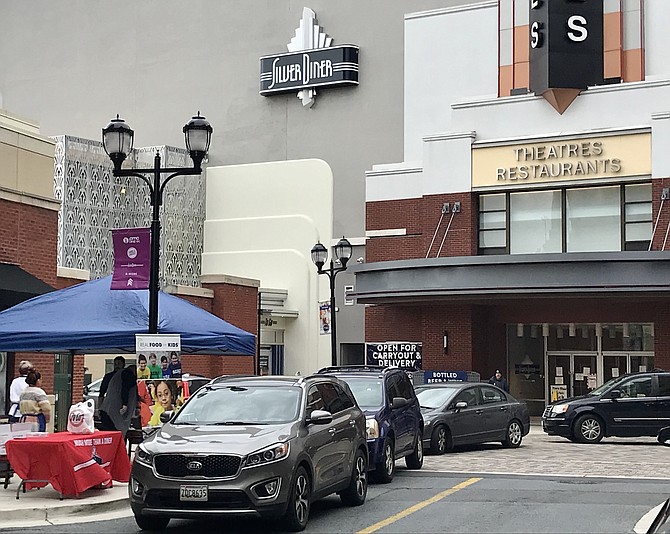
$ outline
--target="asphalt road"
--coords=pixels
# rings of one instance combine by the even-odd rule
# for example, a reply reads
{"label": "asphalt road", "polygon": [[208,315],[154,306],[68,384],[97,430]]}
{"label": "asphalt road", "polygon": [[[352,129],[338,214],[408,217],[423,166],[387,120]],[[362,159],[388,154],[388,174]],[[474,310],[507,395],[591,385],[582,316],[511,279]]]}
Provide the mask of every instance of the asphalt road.
{"label": "asphalt road", "polygon": [[[630,532],[638,519],[670,494],[670,482],[653,480],[583,478],[528,475],[479,475],[399,471],[395,481],[388,485],[371,485],[365,506],[352,509],[342,506],[338,497],[330,497],[314,504],[306,532],[317,533],[410,533],[455,532],[469,533],[494,532],[617,533]],[[173,520],[168,527],[167,532],[282,532],[277,523],[245,519],[222,518],[217,520],[201,521]],[[132,516],[116,520],[20,529],[24,533],[74,533],[109,532],[122,533],[138,531]]]}

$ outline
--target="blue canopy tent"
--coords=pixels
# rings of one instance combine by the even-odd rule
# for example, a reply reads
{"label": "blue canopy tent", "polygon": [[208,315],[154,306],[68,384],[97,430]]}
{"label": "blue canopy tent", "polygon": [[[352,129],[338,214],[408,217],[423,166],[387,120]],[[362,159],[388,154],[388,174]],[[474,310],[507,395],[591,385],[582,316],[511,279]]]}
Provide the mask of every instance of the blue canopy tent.
{"label": "blue canopy tent", "polygon": [[[83,354],[98,353],[135,353],[135,334],[146,334],[148,330],[148,290],[110,290],[111,275],[38,296],[0,312],[0,352],[67,352]],[[180,334],[182,353],[255,355],[255,336],[180,298],[163,292],[159,292],[159,332],[163,334]]]}

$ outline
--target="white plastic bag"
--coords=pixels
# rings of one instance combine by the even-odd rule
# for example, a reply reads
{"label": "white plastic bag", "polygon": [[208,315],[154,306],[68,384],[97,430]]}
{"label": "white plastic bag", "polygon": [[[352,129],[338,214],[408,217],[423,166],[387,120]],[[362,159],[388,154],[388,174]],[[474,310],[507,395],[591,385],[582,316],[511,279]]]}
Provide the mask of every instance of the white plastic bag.
{"label": "white plastic bag", "polygon": [[94,401],[90,399],[73,405],[69,408],[69,411],[67,426],[67,431],[76,434],[89,434],[93,433],[95,429],[94,424]]}

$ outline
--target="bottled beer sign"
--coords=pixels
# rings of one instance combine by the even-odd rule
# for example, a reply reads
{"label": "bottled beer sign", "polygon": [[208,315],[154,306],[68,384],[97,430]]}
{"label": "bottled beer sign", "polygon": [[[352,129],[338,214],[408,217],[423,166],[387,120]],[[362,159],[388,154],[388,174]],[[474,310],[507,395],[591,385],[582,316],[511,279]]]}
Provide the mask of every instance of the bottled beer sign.
{"label": "bottled beer sign", "polygon": [[529,32],[530,36],[530,90],[537,95],[543,95],[561,114],[578,94],[589,86],[603,83],[603,0],[530,0]]}

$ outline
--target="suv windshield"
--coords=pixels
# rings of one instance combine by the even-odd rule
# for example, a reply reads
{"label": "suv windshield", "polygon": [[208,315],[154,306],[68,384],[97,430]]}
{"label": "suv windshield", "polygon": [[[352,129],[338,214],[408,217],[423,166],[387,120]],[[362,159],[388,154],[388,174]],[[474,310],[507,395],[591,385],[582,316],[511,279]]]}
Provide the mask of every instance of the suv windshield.
{"label": "suv windshield", "polygon": [[623,375],[612,379],[586,394],[588,396],[599,396],[612,387],[623,380],[627,376]]}
{"label": "suv windshield", "polygon": [[454,396],[454,394],[459,390],[456,388],[449,388],[442,387],[438,388],[416,388],[416,394],[420,404],[421,408],[434,409],[441,406]]}
{"label": "suv windshield", "polygon": [[364,410],[376,410],[382,407],[384,402],[383,385],[383,379],[376,377],[363,377],[339,376],[339,378],[346,382],[349,386],[360,408]]}
{"label": "suv windshield", "polygon": [[249,386],[240,384],[226,387],[204,387],[181,408],[172,423],[177,424],[197,425],[276,424],[288,423],[297,419],[300,405],[301,391],[300,387],[284,386]]}

